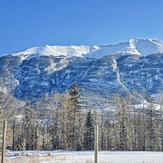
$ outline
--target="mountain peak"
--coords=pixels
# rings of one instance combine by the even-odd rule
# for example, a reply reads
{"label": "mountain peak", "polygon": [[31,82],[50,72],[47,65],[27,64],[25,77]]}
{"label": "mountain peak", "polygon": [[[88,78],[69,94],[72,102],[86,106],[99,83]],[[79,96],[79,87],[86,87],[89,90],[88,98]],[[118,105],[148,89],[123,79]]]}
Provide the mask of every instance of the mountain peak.
{"label": "mountain peak", "polygon": [[158,53],[162,53],[163,51],[163,41],[152,39],[132,39],[128,41],[131,42],[133,45],[134,43],[135,48],[141,55],[145,56],[151,54]]}

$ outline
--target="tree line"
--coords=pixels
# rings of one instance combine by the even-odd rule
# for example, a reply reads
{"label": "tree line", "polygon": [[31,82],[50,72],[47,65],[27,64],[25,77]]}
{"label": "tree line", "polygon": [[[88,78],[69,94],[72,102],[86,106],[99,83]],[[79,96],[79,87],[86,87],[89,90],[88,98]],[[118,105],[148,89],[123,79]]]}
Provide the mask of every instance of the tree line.
{"label": "tree line", "polygon": [[[132,95],[126,96],[115,95],[113,98],[103,103],[109,103],[111,107],[100,108],[96,105],[91,104],[90,106],[82,99],[80,90],[76,84],[74,84],[71,90],[67,91],[63,94],[56,93],[52,96],[47,96],[36,102],[27,103],[21,107],[14,109],[15,103],[7,100],[8,98],[1,91],[0,98],[0,114],[1,120],[8,120],[7,135],[7,148],[13,150],[21,150],[19,151],[31,150],[94,150],[94,128],[95,124],[99,124],[99,150],[109,150],[114,151],[118,150],[125,151],[163,151],[163,109],[161,105],[156,105],[153,98],[151,96],[136,98]],[[137,101],[141,99],[141,103]]]}

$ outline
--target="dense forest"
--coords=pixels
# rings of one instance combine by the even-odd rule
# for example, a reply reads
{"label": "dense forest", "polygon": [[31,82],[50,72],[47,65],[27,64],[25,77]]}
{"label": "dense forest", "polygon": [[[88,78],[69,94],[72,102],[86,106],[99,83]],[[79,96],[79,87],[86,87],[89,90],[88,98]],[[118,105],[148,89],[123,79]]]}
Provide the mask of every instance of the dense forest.
{"label": "dense forest", "polygon": [[[82,98],[80,90],[76,84],[74,84],[71,90],[66,91],[64,94],[55,93],[51,95],[43,97],[34,102],[23,102],[16,100],[12,97],[0,91],[0,121],[7,120],[7,149],[24,151],[27,150],[94,150],[94,130],[95,124],[99,124],[99,150],[115,150],[128,151],[126,150],[135,151],[163,151],[163,108],[162,106],[163,100],[160,100],[160,103],[156,105],[155,99],[146,93],[139,94],[135,92],[129,95],[124,96],[116,95],[112,95],[110,99],[107,99],[101,103],[109,103],[108,108],[99,108],[96,102],[89,101],[89,97],[85,97],[86,101]],[[1,127],[0,133],[2,137],[2,122],[0,127]]]}

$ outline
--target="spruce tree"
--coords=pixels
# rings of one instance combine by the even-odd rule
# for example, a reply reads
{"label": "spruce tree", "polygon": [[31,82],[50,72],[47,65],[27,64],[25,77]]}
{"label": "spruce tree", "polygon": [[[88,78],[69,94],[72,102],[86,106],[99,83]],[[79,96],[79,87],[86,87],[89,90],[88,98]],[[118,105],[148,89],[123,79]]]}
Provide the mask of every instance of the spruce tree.
{"label": "spruce tree", "polygon": [[86,119],[85,127],[84,140],[84,149],[87,150],[93,150],[94,148],[94,124],[95,126],[94,122],[93,115],[92,117],[91,111],[88,111]]}
{"label": "spruce tree", "polygon": [[69,93],[70,97],[69,102],[70,100],[70,108],[69,108],[71,111],[70,119],[72,127],[71,125],[71,132],[70,130],[71,135],[70,135],[72,142],[72,149],[75,150],[81,150],[82,148],[82,123],[83,125],[82,116],[81,110],[82,108],[80,98],[80,91],[76,83],[74,83],[72,87],[72,88]]}

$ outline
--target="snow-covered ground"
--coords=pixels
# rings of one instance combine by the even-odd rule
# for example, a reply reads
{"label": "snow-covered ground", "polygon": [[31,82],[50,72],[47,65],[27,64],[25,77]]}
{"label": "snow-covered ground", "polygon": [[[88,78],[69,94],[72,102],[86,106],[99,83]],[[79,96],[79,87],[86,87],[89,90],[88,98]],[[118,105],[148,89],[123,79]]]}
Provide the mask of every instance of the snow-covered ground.
{"label": "snow-covered ground", "polygon": [[[11,151],[6,153],[6,162],[4,163],[94,163],[94,152],[92,151],[75,152],[69,151],[26,151],[24,155],[21,155],[21,152],[13,152]],[[108,151],[100,151],[98,157],[99,163],[163,163],[163,152],[140,152],[142,151],[126,152],[116,151],[112,152]]]}

